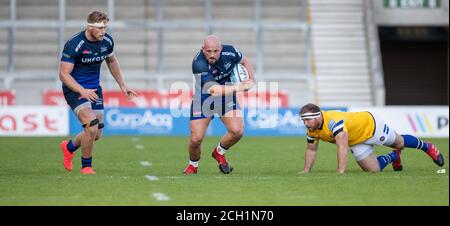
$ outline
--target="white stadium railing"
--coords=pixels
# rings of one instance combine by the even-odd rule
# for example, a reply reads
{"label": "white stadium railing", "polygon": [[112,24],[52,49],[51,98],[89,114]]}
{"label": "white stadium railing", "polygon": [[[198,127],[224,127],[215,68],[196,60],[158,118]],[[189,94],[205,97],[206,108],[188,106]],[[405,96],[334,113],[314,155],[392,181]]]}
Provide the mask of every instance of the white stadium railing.
{"label": "white stadium railing", "polygon": [[[190,67],[182,72],[172,71],[165,68],[167,64],[164,54],[166,44],[164,34],[167,29],[198,29],[203,30],[205,35],[221,29],[239,29],[250,31],[253,36],[254,59],[251,60],[255,67],[255,74],[259,81],[290,81],[306,83],[308,88],[305,92],[311,93],[310,98],[313,98],[314,88],[311,72],[311,46],[310,42],[311,30],[306,17],[307,13],[307,0],[297,0],[299,7],[298,14],[295,20],[275,21],[264,20],[262,13],[262,5],[265,0],[254,0],[244,1],[247,5],[250,1],[253,15],[250,19],[235,19],[230,22],[214,18],[215,4],[219,1],[203,0],[204,15],[202,20],[180,20],[176,18],[164,17],[165,0],[151,0],[155,9],[155,17],[151,19],[144,18],[136,20],[115,19],[118,1],[112,0],[106,0],[106,6],[111,22],[109,26],[109,32],[122,29],[142,29],[156,31],[156,52],[152,53],[156,62],[152,72],[144,68],[135,74],[127,73],[127,80],[142,79],[157,83],[155,88],[162,88],[167,81],[190,78]],[[57,74],[60,56],[54,55],[54,70],[35,68],[17,71],[17,61],[14,50],[17,46],[15,41],[17,29],[44,29],[56,31],[58,45],[58,53],[60,54],[67,37],[67,29],[84,28],[85,20],[67,20],[67,14],[72,9],[68,5],[73,1],[58,0],[58,19],[53,15],[51,20],[41,16],[35,19],[18,18],[18,13],[27,1],[15,0],[9,0],[9,18],[0,18],[0,30],[6,31],[6,41],[0,49],[6,52],[6,63],[0,64],[0,84],[3,89],[14,89],[14,83],[20,80],[33,80],[37,78],[41,80],[54,81],[54,88],[60,87],[60,82]],[[299,31],[304,35],[303,40],[299,40],[305,47],[299,58],[301,64],[300,69],[289,69],[282,71],[266,70],[264,52],[266,32]],[[105,76],[108,84],[111,88],[115,87],[112,76]],[[84,6],[92,11],[94,7]],[[239,48],[239,40],[236,41]],[[236,7],[240,7],[238,2]],[[5,12],[5,6],[2,11]],[[30,53],[34,50],[30,49]]]}

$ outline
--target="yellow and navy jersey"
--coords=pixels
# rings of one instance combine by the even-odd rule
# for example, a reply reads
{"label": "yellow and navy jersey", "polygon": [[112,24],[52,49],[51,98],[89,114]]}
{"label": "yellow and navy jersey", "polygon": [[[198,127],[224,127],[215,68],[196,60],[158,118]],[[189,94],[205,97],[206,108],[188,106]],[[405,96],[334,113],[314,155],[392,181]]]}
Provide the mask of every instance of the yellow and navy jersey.
{"label": "yellow and navy jersey", "polygon": [[308,143],[317,142],[319,139],[328,142],[335,143],[335,136],[342,131],[346,131],[348,134],[348,139],[349,147],[363,142],[373,136],[375,129],[375,122],[373,116],[368,112],[350,112],[328,111],[321,111],[323,118],[323,122],[319,129],[313,131],[307,130],[307,139]]}

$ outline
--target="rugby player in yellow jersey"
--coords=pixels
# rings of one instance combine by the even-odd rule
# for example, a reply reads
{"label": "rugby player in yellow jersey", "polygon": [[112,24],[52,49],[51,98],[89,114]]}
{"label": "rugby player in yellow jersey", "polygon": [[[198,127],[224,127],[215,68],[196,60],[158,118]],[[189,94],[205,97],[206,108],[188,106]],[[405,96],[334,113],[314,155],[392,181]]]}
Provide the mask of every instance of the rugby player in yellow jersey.
{"label": "rugby player in yellow jersey", "polygon": [[[308,104],[302,107],[299,114],[304,123],[307,128],[307,148],[305,154],[304,170],[299,173],[307,173],[311,170],[315,160],[319,140],[337,144],[337,156],[338,160],[337,173],[344,173],[347,165],[347,150],[350,149],[358,164],[364,171],[373,172],[378,172],[383,170],[388,164],[392,163],[394,171],[400,171],[403,169],[400,157],[401,150],[406,147],[409,148],[421,149],[430,156],[437,165],[444,166],[444,157],[432,143],[426,143],[415,137],[410,135],[400,135],[392,129],[379,118],[375,115],[369,112],[353,112],[323,111],[316,105],[312,104]],[[377,156],[374,155],[374,145],[382,145],[390,147],[394,149],[390,154]]]}

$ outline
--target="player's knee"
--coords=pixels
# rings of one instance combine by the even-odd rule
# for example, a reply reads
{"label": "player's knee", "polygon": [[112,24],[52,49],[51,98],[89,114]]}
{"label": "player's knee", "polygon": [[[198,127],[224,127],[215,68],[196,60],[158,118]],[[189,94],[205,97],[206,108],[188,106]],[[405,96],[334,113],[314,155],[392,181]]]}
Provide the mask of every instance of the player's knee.
{"label": "player's knee", "polygon": [[240,139],[243,136],[244,132],[244,128],[242,127],[237,127],[239,128],[234,128],[230,130],[229,129],[229,133],[236,139]]}
{"label": "player's knee", "polygon": [[86,133],[89,137],[94,138],[97,136],[98,128],[96,127],[89,127],[84,130],[88,133]]}
{"label": "player's knee", "polygon": [[105,128],[104,127],[104,124],[103,123],[99,123],[98,125],[98,129],[97,133],[95,137],[95,141],[99,140],[101,138],[102,134],[101,129]]}
{"label": "player's knee", "polygon": [[97,119],[93,119],[88,123],[83,125],[83,126],[85,130],[85,135],[89,136],[91,138],[95,138],[97,135],[98,130],[98,126],[99,120]]}
{"label": "player's knee", "polygon": [[376,167],[372,167],[374,168],[368,168],[362,169],[366,172],[373,173],[380,172],[381,171],[380,168]]}
{"label": "player's knee", "polygon": [[397,149],[399,149],[400,150],[404,148],[404,141],[402,138],[397,145],[396,148]]}
{"label": "player's knee", "polygon": [[396,139],[396,140],[392,146],[394,149],[401,150],[404,148],[404,141],[401,137],[401,139]]}
{"label": "player's knee", "polygon": [[199,136],[191,136],[190,141],[190,145],[194,147],[200,146],[203,140],[203,138]]}
{"label": "player's knee", "polygon": [[402,150],[405,146],[405,141],[404,141],[402,136],[401,135],[397,135],[397,136],[394,143],[390,146],[393,148],[394,148],[398,150]]}

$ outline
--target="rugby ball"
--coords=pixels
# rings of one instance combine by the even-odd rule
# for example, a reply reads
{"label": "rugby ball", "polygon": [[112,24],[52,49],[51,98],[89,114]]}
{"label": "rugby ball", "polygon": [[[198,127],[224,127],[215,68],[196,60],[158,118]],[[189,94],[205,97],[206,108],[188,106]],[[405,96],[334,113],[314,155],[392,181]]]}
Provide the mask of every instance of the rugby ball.
{"label": "rugby ball", "polygon": [[234,84],[238,84],[245,80],[249,79],[249,75],[247,69],[243,66],[245,65],[240,64],[236,64],[232,71],[231,78],[230,78],[232,83]]}

